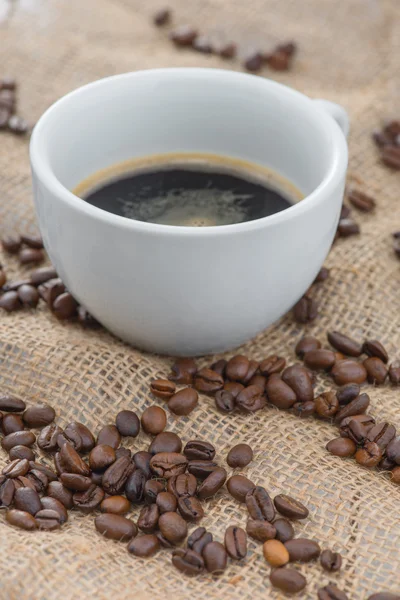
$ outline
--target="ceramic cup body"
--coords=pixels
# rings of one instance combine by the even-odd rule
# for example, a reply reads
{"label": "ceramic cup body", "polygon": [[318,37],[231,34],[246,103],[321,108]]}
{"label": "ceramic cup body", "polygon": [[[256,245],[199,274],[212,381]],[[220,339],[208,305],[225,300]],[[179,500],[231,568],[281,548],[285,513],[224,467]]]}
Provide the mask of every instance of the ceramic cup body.
{"label": "ceramic cup body", "polygon": [[[35,205],[46,249],[59,274],[73,295],[109,330],[135,346],[151,351],[175,355],[198,355],[235,347],[258,333],[289,310],[311,284],[329,251],[336,229],[341,207],[347,163],[346,114],[339,106],[322,101],[314,101],[291,89],[261,77],[219,70],[190,68],[142,71],[104,79],[74,91],[57,102],[41,117],[33,133],[30,149]],[[104,211],[86,203],[70,191],[85,178],[99,170],[128,159],[171,152],[209,153],[241,159],[271,168],[288,179],[303,192],[305,199],[282,212],[256,221],[218,227],[195,228],[166,226],[130,220]]]}

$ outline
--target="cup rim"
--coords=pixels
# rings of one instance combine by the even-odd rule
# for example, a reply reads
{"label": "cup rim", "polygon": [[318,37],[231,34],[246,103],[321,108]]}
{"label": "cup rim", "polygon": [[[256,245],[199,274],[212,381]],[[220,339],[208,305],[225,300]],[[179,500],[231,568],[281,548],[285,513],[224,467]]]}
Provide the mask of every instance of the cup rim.
{"label": "cup rim", "polygon": [[[292,88],[267,78],[245,73],[221,69],[188,67],[175,67],[142,70],[109,76],[84,85],[70,92],[59,99],[46,110],[35,125],[31,138],[29,151],[32,170],[53,195],[77,211],[97,220],[135,232],[180,236],[210,237],[252,231],[278,224],[295,218],[317,205],[325,195],[330,193],[338,183],[338,179],[346,170],[348,158],[348,150],[344,135],[337,123],[307,96]],[[73,98],[84,94],[88,91],[117,80],[140,77],[165,77],[178,74],[186,76],[233,79],[241,79],[240,83],[278,90],[281,93],[295,97],[303,106],[307,106],[322,123],[330,130],[333,148],[331,164],[319,185],[299,202],[280,212],[255,220],[232,224],[204,227],[173,226],[139,221],[105,211],[84,201],[64,186],[55,175],[44,155],[43,148],[43,131],[49,118]]]}

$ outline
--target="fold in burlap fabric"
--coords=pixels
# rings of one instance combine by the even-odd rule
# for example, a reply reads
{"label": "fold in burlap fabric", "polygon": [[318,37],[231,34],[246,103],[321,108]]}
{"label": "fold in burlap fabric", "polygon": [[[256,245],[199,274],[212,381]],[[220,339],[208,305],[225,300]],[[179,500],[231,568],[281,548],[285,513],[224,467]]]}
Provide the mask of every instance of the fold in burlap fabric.
{"label": "fold in burlap fabric", "polygon": [[[280,41],[295,40],[300,48],[292,73],[263,73],[315,97],[324,97],[343,104],[351,115],[349,180],[378,199],[376,215],[357,216],[362,230],[361,236],[337,242],[327,261],[332,277],[315,292],[320,304],[320,317],[308,328],[294,323],[290,315],[240,349],[257,360],[275,352],[294,362],[293,344],[306,330],[324,340],[327,329],[338,329],[361,339],[367,336],[382,340],[393,357],[399,354],[400,265],[391,248],[391,231],[400,228],[399,190],[400,176],[380,165],[369,134],[385,115],[400,115],[399,88],[400,58],[400,3],[396,0],[206,0],[174,1],[175,22],[197,24],[207,33],[239,41],[242,49],[269,48]],[[375,590],[400,590],[400,491],[382,474],[360,468],[354,461],[334,458],[323,447],[337,433],[329,423],[301,420],[270,407],[255,416],[217,414],[212,400],[202,396],[200,406],[188,417],[168,416],[168,428],[180,434],[186,441],[196,436],[212,441],[218,448],[217,458],[224,466],[228,449],[239,441],[251,443],[256,455],[245,474],[274,494],[282,492],[294,495],[310,507],[310,519],[296,525],[296,534],[317,539],[322,546],[343,552],[344,565],[340,575],[329,576],[317,563],[299,567],[309,581],[303,597],[315,598],[317,588],[333,581],[353,599],[364,599]],[[111,74],[144,68],[181,65],[240,68],[240,64],[172,48],[165,32],[153,28],[150,17],[160,5],[159,0],[56,0],[4,0],[0,4],[1,73],[14,75],[20,80],[20,113],[33,122],[55,99],[82,84]],[[244,565],[231,563],[222,577],[187,578],[171,566],[171,553],[165,550],[147,561],[128,556],[125,544],[104,540],[94,531],[93,517],[74,513],[60,532],[30,534],[8,527],[0,514],[1,577],[0,596],[1,600],[37,600],[103,598],[250,599],[282,597],[271,589],[260,545],[251,540]],[[56,407],[61,426],[76,418],[96,431],[125,407],[140,411],[156,401],[149,396],[148,385],[152,378],[168,372],[169,359],[147,355],[130,348],[105,332],[86,332],[78,325],[58,323],[45,308],[0,316],[1,392],[13,392],[29,400],[45,400]],[[1,133],[1,230],[35,228],[26,141]],[[220,542],[228,524],[246,524],[246,511],[223,491],[206,504],[204,524]],[[372,415],[400,426],[400,391],[387,386],[371,389]],[[10,278],[23,275],[14,258],[2,256]],[[129,447],[144,449],[149,441],[143,432]]]}

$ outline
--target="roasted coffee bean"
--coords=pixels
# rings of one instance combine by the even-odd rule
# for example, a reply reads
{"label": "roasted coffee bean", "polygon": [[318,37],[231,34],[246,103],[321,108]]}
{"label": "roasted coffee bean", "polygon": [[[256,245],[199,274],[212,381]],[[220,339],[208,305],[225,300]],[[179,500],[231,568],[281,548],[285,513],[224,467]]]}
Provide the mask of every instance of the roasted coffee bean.
{"label": "roasted coffee bean", "polygon": [[100,511],[106,513],[110,513],[119,515],[123,515],[129,512],[131,505],[128,499],[123,496],[119,495],[115,495],[113,496],[109,496],[102,501],[100,505]]}
{"label": "roasted coffee bean", "polygon": [[220,467],[213,461],[209,461],[193,460],[188,463],[187,468],[188,472],[196,477],[197,479],[204,480],[213,472]]}
{"label": "roasted coffee bean", "polygon": [[271,539],[264,542],[263,547],[263,554],[266,561],[273,567],[281,567],[289,562],[289,553],[284,544],[280,541],[275,539]]}
{"label": "roasted coffee bean", "polygon": [[86,476],[89,476],[90,472],[88,465],[87,465],[72,446],[71,444],[67,442],[62,447],[59,453],[59,457],[61,468],[65,471],[70,473],[74,473]]}
{"label": "roasted coffee bean", "polygon": [[126,482],[125,489],[125,494],[128,499],[131,502],[135,504],[139,504],[143,502],[145,497],[145,490],[146,476],[141,469],[137,469],[131,473]]}
{"label": "roasted coffee bean", "polygon": [[143,507],[139,515],[137,523],[138,528],[145,533],[152,533],[157,527],[158,522],[160,514],[158,506],[154,504]]}
{"label": "roasted coffee bean", "polygon": [[32,483],[37,492],[42,493],[46,491],[48,486],[49,480],[45,473],[35,469],[33,469],[26,474],[26,478]]}
{"label": "roasted coffee bean", "polygon": [[204,547],[202,555],[204,560],[205,567],[209,573],[217,574],[222,573],[225,569],[227,565],[227,553],[223,544],[213,541],[208,544]]}
{"label": "roasted coffee bean", "polygon": [[41,498],[40,502],[43,509],[47,509],[58,512],[59,517],[59,521],[61,525],[65,523],[68,519],[68,513],[64,505],[60,502],[54,498],[47,496]]}
{"label": "roasted coffee bean", "polygon": [[85,453],[91,451],[95,446],[95,439],[93,435],[89,429],[83,424],[75,421],[73,421],[66,426],[64,430],[64,434],[68,441],[70,441],[74,448],[79,452]]}
{"label": "roasted coffee bean", "polygon": [[362,393],[353,400],[348,404],[342,407],[336,415],[335,420],[338,423],[340,423],[347,417],[358,415],[365,413],[370,403],[370,398],[366,393]]}
{"label": "roasted coffee bean", "polygon": [[72,473],[64,473],[60,475],[60,480],[64,486],[71,490],[76,491],[86,491],[91,487],[92,483],[91,478],[85,476]]}
{"label": "roasted coffee bean", "polygon": [[318,600],[348,600],[347,595],[339,589],[334,584],[330,584],[318,590]]}
{"label": "roasted coffee bean", "polygon": [[149,557],[155,554],[158,550],[160,546],[159,542],[157,538],[154,534],[147,534],[135,538],[130,541],[128,545],[128,552],[135,556],[142,557]]}
{"label": "roasted coffee bean", "polygon": [[389,361],[388,354],[386,350],[382,344],[377,340],[369,340],[363,343],[362,351],[370,357],[376,357],[385,363]]}
{"label": "roasted coffee bean", "polygon": [[217,373],[223,377],[225,377],[225,372],[226,366],[228,363],[228,361],[224,359],[220,359],[214,363],[210,366],[211,370],[212,370]]}
{"label": "roasted coffee bean", "polygon": [[196,575],[202,572],[204,568],[204,562],[202,557],[197,553],[192,550],[179,548],[173,551],[172,558],[172,562],[175,567],[179,570],[187,575]]}
{"label": "roasted coffee bean", "polygon": [[247,493],[251,491],[256,487],[254,483],[250,481],[247,477],[240,475],[234,475],[228,479],[227,484],[227,488],[232,497],[240,502],[245,503]]}
{"label": "roasted coffee bean", "polygon": [[259,387],[262,392],[265,392],[267,380],[267,377],[264,376],[259,374],[255,374],[249,381],[248,385],[255,385]]}
{"label": "roasted coffee bean", "polygon": [[7,507],[11,505],[13,501],[14,495],[16,490],[15,485],[15,480],[7,478],[3,475],[0,475],[0,507]]}
{"label": "roasted coffee bean", "polygon": [[131,539],[137,535],[137,527],[131,520],[123,516],[109,513],[106,513],[95,517],[95,526],[98,532],[106,538],[121,541],[126,541]]}
{"label": "roasted coffee bean", "polygon": [[252,385],[250,382],[257,372],[259,367],[259,362],[254,360],[250,360],[249,363],[249,367],[246,375],[244,379],[243,380],[243,384],[247,385]]}
{"label": "roasted coffee bean", "polygon": [[225,373],[225,377],[231,380],[235,381],[239,381],[243,382],[247,374],[249,367],[250,361],[246,356],[242,355],[236,355],[228,361],[226,366]]}
{"label": "roasted coffee bean", "polygon": [[90,488],[83,492],[76,492],[73,496],[73,505],[78,509],[83,512],[88,513],[93,511],[97,509],[100,505],[104,498],[105,494],[103,490],[98,486],[92,484]]}
{"label": "roasted coffee bean", "polygon": [[187,535],[187,524],[185,520],[178,513],[174,512],[168,512],[161,515],[159,519],[158,524],[160,530],[162,534],[167,540],[173,544],[179,544]]}
{"label": "roasted coffee bean", "polygon": [[162,514],[166,512],[176,512],[178,505],[177,497],[173,493],[166,491],[161,491],[157,496],[156,500],[156,504],[158,508],[160,513]]}
{"label": "roasted coffee bean", "polygon": [[253,459],[253,450],[248,444],[242,443],[236,445],[231,448],[227,456],[227,464],[232,468],[242,468],[248,465]]}
{"label": "roasted coffee bean", "polygon": [[307,584],[307,580],[305,578],[301,573],[294,569],[282,567],[272,570],[270,576],[270,581],[273,586],[287,593],[291,593],[291,594],[299,592],[305,588]]}
{"label": "roasted coffee bean", "polygon": [[169,36],[171,40],[176,46],[183,47],[191,46],[197,37],[198,33],[196,29],[188,25],[184,25],[177,28],[171,32]]}
{"label": "roasted coffee bean", "polygon": [[360,233],[360,228],[358,224],[351,218],[340,219],[338,226],[338,232],[341,237],[349,237],[353,235],[356,235]]}
{"label": "roasted coffee bean", "polygon": [[336,394],[332,391],[327,391],[329,392],[324,392],[317,397],[315,401],[315,410],[318,415],[323,418],[329,418],[333,416],[338,412],[339,408],[339,403]]}
{"label": "roasted coffee bean", "polygon": [[136,413],[131,410],[121,410],[117,415],[115,422],[117,428],[120,434],[124,436],[136,437],[140,430],[140,423],[139,418]]}
{"label": "roasted coffee bean", "polygon": [[14,500],[14,505],[16,509],[27,512],[34,516],[37,512],[41,510],[42,508],[40,497],[36,490],[28,488],[20,488],[15,491]]}
{"label": "roasted coffee bean", "polygon": [[22,417],[26,425],[31,428],[41,428],[48,425],[54,421],[55,416],[55,412],[53,408],[49,405],[45,404],[37,404],[26,409]]}
{"label": "roasted coffee bean", "polygon": [[235,57],[237,51],[237,47],[236,44],[232,43],[226,43],[220,48],[218,53],[220,57],[224,58],[225,59],[231,59]]}
{"label": "roasted coffee bean", "polygon": [[28,472],[30,467],[28,459],[15,459],[4,467],[1,473],[9,478],[15,478],[24,475]]}
{"label": "roasted coffee bean", "polygon": [[132,458],[134,464],[136,468],[141,470],[144,474],[147,480],[151,477],[152,473],[150,463],[152,456],[149,452],[143,451],[139,451],[134,454]]}
{"label": "roasted coffee bean", "polygon": [[92,472],[90,476],[92,483],[101,487],[102,487],[102,485],[103,473],[96,472]]}
{"label": "roasted coffee bean", "polygon": [[188,496],[194,496],[196,492],[197,484],[196,479],[194,475],[188,473],[184,473],[170,478],[167,484],[167,491],[173,494],[177,498]]}
{"label": "roasted coffee bean", "polygon": [[256,520],[249,518],[247,522],[246,529],[249,536],[258,541],[264,542],[270,539],[274,539],[277,533],[275,526],[267,521],[261,520]]}
{"label": "roasted coffee bean", "polygon": [[264,393],[257,385],[253,385],[247,387],[239,393],[236,399],[236,405],[242,412],[249,413],[257,411],[265,407],[266,403],[266,398]]}
{"label": "roasted coffee bean", "polygon": [[326,370],[328,371],[332,368],[336,361],[336,357],[334,352],[329,350],[323,349],[318,349],[316,350],[312,350],[308,352],[304,355],[304,361],[306,366],[314,370]]}
{"label": "roasted coffee bean", "polygon": [[216,393],[215,398],[215,402],[217,409],[224,413],[229,413],[235,410],[236,405],[236,401],[234,396],[229,391],[221,390]]}
{"label": "roasted coffee bean", "polygon": [[400,484],[400,467],[396,467],[391,470],[391,481],[396,484]]}
{"label": "roasted coffee bean", "polygon": [[384,453],[385,450],[396,434],[396,430],[394,426],[388,423],[383,422],[375,425],[368,432],[366,438],[368,442],[373,442],[377,444]]}
{"label": "roasted coffee bean", "polygon": [[295,351],[297,356],[302,359],[306,353],[311,352],[309,351],[317,350],[321,348],[321,343],[318,339],[313,336],[308,336],[306,335],[301,338],[295,347]]}
{"label": "roasted coffee bean", "polygon": [[367,378],[367,372],[363,364],[350,359],[340,361],[336,362],[331,371],[332,376],[336,384],[342,386],[349,383],[356,383],[360,384],[365,382]]}
{"label": "roasted coffee bean", "polygon": [[295,520],[300,519],[304,519],[308,516],[309,512],[307,508],[301,503],[297,500],[287,495],[279,494],[274,499],[274,504],[277,511],[284,516],[290,519]]}
{"label": "roasted coffee bean", "polygon": [[321,268],[313,282],[314,284],[321,283],[325,281],[329,278],[330,270],[325,267],[321,267]]}
{"label": "roasted coffee bean", "polygon": [[[245,386],[239,382],[227,381],[224,385],[224,386],[223,390],[229,392],[233,397],[236,400],[237,397],[242,390],[245,389]],[[217,392],[216,397],[217,397],[220,392]]]}
{"label": "roasted coffee bean", "polygon": [[39,448],[47,452],[55,452],[58,448],[58,437],[63,434],[63,430],[59,426],[54,423],[51,423],[43,428],[39,434],[37,439],[37,443]]}
{"label": "roasted coffee bean", "polygon": [[21,305],[17,291],[8,291],[3,294],[0,298],[0,308],[4,309],[7,312],[12,312],[16,310],[21,307]]}
{"label": "roasted coffee bean", "polygon": [[303,402],[296,402],[293,406],[293,411],[295,415],[301,418],[306,418],[311,416],[314,415],[315,411],[315,402],[313,401]]}
{"label": "roasted coffee bean", "polygon": [[188,387],[179,391],[172,396],[168,402],[168,407],[170,411],[177,415],[182,416],[186,416],[192,412],[198,403],[198,394],[196,390]]}
{"label": "roasted coffee bean", "polygon": [[345,438],[349,437],[350,431],[350,423],[353,421],[358,421],[363,427],[368,434],[369,428],[370,430],[375,423],[375,421],[370,415],[366,415],[360,414],[362,415],[356,415],[350,416],[345,418],[341,421],[339,426],[340,436]]}
{"label": "roasted coffee bean", "polygon": [[182,454],[171,452],[162,452],[153,456],[150,462],[150,466],[153,472],[158,476],[167,479],[185,472],[188,464],[187,458]]}
{"label": "roasted coffee bean", "polygon": [[9,524],[25,530],[30,531],[37,529],[38,525],[34,517],[28,512],[15,509],[11,509],[6,512],[6,520]]}
{"label": "roasted coffee bean", "polygon": [[35,435],[30,431],[23,430],[25,431],[20,431],[9,434],[1,440],[1,444],[2,448],[8,452],[14,447],[18,445],[22,445],[28,447],[32,446],[36,439]]}
{"label": "roasted coffee bean", "polygon": [[35,455],[31,448],[26,447],[22,445],[21,445],[13,447],[10,451],[9,456],[10,460],[21,459],[26,459],[29,461],[34,461],[35,459]]}
{"label": "roasted coffee bean", "polygon": [[389,460],[398,465],[400,465],[400,436],[397,436],[389,443],[386,449],[386,455]]}
{"label": "roasted coffee bean", "polygon": [[54,481],[49,483],[47,491],[47,495],[57,500],[63,504],[67,509],[71,509],[73,505],[72,495],[71,491],[66,488],[60,481]]}
{"label": "roasted coffee bean", "polygon": [[286,548],[289,553],[289,558],[290,562],[309,562],[319,557],[321,551],[320,547],[318,543],[312,540],[305,538],[297,538],[289,540],[284,544]]}
{"label": "roasted coffee bean", "polygon": [[327,549],[321,553],[320,558],[320,562],[323,569],[329,572],[336,572],[340,570],[342,565],[342,558],[340,554],[336,552],[332,552],[331,550]]}
{"label": "roasted coffee bean", "polygon": [[267,377],[275,373],[279,373],[285,368],[286,364],[286,360],[283,358],[276,355],[271,355],[262,361],[259,366],[259,370],[261,374]]}
{"label": "roasted coffee bean", "polygon": [[55,278],[47,281],[45,283],[38,285],[38,291],[40,295],[51,309],[56,298],[65,292],[65,286],[63,282],[59,278]]}
{"label": "roasted coffee bean", "polygon": [[371,212],[375,209],[376,205],[375,199],[368,195],[355,189],[351,189],[347,194],[349,202],[357,209],[363,212]]}
{"label": "roasted coffee bean", "polygon": [[378,385],[383,384],[388,374],[388,369],[385,364],[380,358],[374,357],[370,357],[363,361],[364,366],[367,372],[368,382],[372,384]]}
{"label": "roasted coffee bean", "polygon": [[193,379],[197,371],[197,366],[195,361],[191,358],[178,358],[172,366],[171,369],[171,373],[168,377],[169,380],[174,381],[178,383],[189,385],[193,383]]}
{"label": "roasted coffee bean", "polygon": [[204,511],[201,504],[198,499],[192,496],[185,496],[179,498],[178,503],[178,508],[179,512],[183,518],[187,521],[192,522],[196,522],[201,520],[204,516]]}
{"label": "roasted coffee bean", "polygon": [[126,457],[121,457],[108,467],[104,473],[102,480],[102,486],[105,492],[111,495],[119,494],[124,488],[131,477],[136,472],[143,474],[143,486],[146,479],[144,475],[140,470],[134,471],[135,467],[130,459]]}
{"label": "roasted coffee bean", "polygon": [[5,414],[1,422],[2,432],[3,430],[4,435],[9,435],[7,434],[13,433],[17,431],[23,431],[25,427],[24,428],[24,423],[20,415],[13,414]]}
{"label": "roasted coffee bean", "polygon": [[116,454],[114,449],[110,446],[102,444],[99,444],[92,449],[89,455],[89,465],[92,470],[98,472],[102,472],[112,465],[116,460]]}
{"label": "roasted coffee bean", "polygon": [[133,459],[131,450],[127,448],[121,446],[116,450],[115,451],[115,455],[116,459],[123,457],[130,458],[128,459]]}
{"label": "roasted coffee bean", "polygon": [[370,468],[376,466],[380,461],[382,457],[382,451],[376,443],[372,442],[367,442],[364,446],[365,447],[358,449],[355,455],[355,459],[360,465],[365,466]]}
{"label": "roasted coffee bean", "polygon": [[247,509],[251,518],[255,520],[265,520],[271,522],[273,521],[275,515],[275,511],[273,503],[267,491],[262,486],[257,486],[247,493],[245,499]]}
{"label": "roasted coffee bean", "polygon": [[105,425],[99,432],[97,438],[97,445],[101,444],[111,446],[115,450],[118,448],[121,442],[121,436],[116,426],[114,425]]}
{"label": "roasted coffee bean", "polygon": [[335,456],[344,457],[349,457],[353,456],[356,452],[357,448],[356,443],[351,439],[343,437],[339,437],[334,439],[327,443],[326,448],[329,452]]}
{"label": "roasted coffee bean", "polygon": [[39,530],[52,531],[59,529],[61,525],[59,512],[51,509],[42,509],[36,513],[35,517]]}
{"label": "roasted coffee bean", "polygon": [[33,286],[37,286],[46,282],[52,279],[57,279],[57,273],[53,267],[43,267],[35,270],[30,274],[30,280]]}
{"label": "roasted coffee bean", "polygon": [[217,468],[207,476],[197,489],[197,494],[200,499],[207,499],[213,496],[221,489],[225,482],[227,477],[227,472],[222,468]]}
{"label": "roasted coffee bean", "polygon": [[25,410],[26,406],[25,402],[21,399],[15,396],[11,395],[2,395],[0,398],[0,410],[7,412],[21,412]]}
{"label": "roasted coffee bean", "polygon": [[346,335],[341,333],[337,331],[328,332],[327,336],[329,342],[335,349],[344,354],[348,356],[357,357],[362,354],[362,345]]}
{"label": "roasted coffee bean", "polygon": [[27,248],[22,248],[19,252],[19,259],[20,263],[24,265],[26,264],[39,263],[44,260],[44,254],[41,249]]}
{"label": "roasted coffee bean", "polygon": [[76,316],[78,304],[71,294],[69,292],[65,292],[57,296],[52,305],[52,310],[56,317],[61,320],[69,319]]}
{"label": "roasted coffee bean", "polygon": [[23,306],[28,307],[35,308],[39,301],[39,294],[36,288],[32,285],[28,284],[23,284],[25,285],[20,286],[18,290],[18,295],[19,299]]}
{"label": "roasted coffee bean", "polygon": [[213,394],[222,388],[224,384],[224,380],[222,376],[208,368],[203,368],[197,372],[194,378],[194,385],[196,389],[202,393],[209,394]]}
{"label": "roasted coffee bean", "polygon": [[250,54],[249,54],[245,60],[243,64],[247,71],[254,72],[260,71],[263,65],[263,57],[262,53],[258,52],[254,52]]}
{"label": "roasted coffee bean", "polygon": [[215,448],[211,443],[204,441],[195,439],[188,442],[184,448],[183,453],[188,460],[213,460],[215,453]]}
{"label": "roasted coffee bean", "polygon": [[176,390],[176,385],[171,381],[164,379],[158,379],[153,381],[150,385],[150,390],[153,395],[157,397],[162,399],[169,400],[174,394]]}
{"label": "roasted coffee bean", "polygon": [[314,399],[313,385],[308,371],[304,368],[298,365],[294,365],[285,369],[282,375],[282,380],[289,385],[295,393],[297,400],[302,402],[311,401]]}
{"label": "roasted coffee bean", "polygon": [[163,452],[171,452],[180,453],[182,448],[182,442],[180,438],[174,433],[170,432],[163,432],[158,434],[152,442],[149,447],[149,453],[153,455]]}
{"label": "roasted coffee bean", "polygon": [[390,382],[394,385],[399,385],[400,383],[400,361],[396,360],[391,364],[389,368],[389,373],[388,371]]}
{"label": "roasted coffee bean", "polygon": [[247,535],[244,529],[240,527],[234,526],[229,526],[225,532],[225,537],[224,542],[226,551],[231,558],[235,560],[240,560],[246,557],[247,551]]}
{"label": "roasted coffee bean", "polygon": [[274,521],[273,525],[276,531],[276,539],[284,543],[290,540],[294,537],[294,530],[292,525],[287,519],[283,518],[279,518]]}
{"label": "roasted coffee bean", "polygon": [[281,409],[289,409],[296,403],[297,399],[296,395],[292,388],[279,377],[281,376],[273,376],[268,379],[266,386],[266,391],[269,402],[275,406]]}
{"label": "roasted coffee bean", "polygon": [[21,240],[20,236],[8,235],[4,237],[3,237],[1,241],[2,246],[4,251],[10,254],[15,254],[19,252],[21,245]]}
{"label": "roasted coffee bean", "polygon": [[165,411],[161,407],[155,406],[150,407],[146,408],[142,415],[141,419],[141,423],[143,431],[148,434],[156,435],[162,432],[165,427],[167,423],[167,417]]}
{"label": "roasted coffee bean", "polygon": [[347,405],[359,395],[360,391],[360,386],[355,383],[350,383],[340,388],[336,393],[336,395],[340,405]]}
{"label": "roasted coffee bean", "polygon": [[166,8],[158,10],[153,17],[153,23],[157,26],[162,26],[166,24],[170,21],[171,17],[171,11],[167,8]]}
{"label": "roasted coffee bean", "polygon": [[301,324],[306,324],[311,322],[317,318],[318,314],[318,306],[315,300],[306,294],[297,302],[293,308],[293,314],[295,321]]}
{"label": "roasted coffee bean", "polygon": [[387,458],[388,457],[384,456],[378,465],[378,469],[385,471],[388,471],[394,468],[395,467],[395,463]]}
{"label": "roasted coffee bean", "polygon": [[205,546],[213,541],[213,537],[211,533],[207,532],[204,527],[199,527],[193,531],[187,540],[187,548],[191,549],[201,555],[203,550]]}

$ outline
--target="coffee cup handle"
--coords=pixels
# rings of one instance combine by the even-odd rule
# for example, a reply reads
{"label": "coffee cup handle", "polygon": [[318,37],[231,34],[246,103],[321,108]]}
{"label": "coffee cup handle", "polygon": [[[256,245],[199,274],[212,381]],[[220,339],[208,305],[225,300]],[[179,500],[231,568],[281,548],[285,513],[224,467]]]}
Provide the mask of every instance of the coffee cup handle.
{"label": "coffee cup handle", "polygon": [[319,107],[330,115],[337,123],[343,132],[346,138],[349,132],[349,118],[347,113],[343,107],[337,104],[327,100],[321,99],[315,99],[314,101]]}

